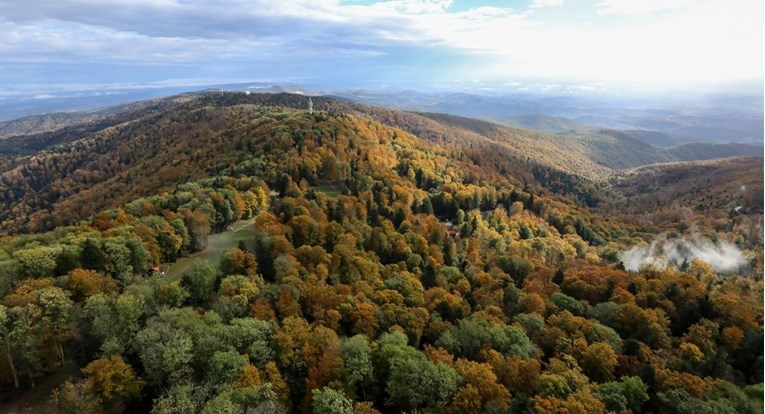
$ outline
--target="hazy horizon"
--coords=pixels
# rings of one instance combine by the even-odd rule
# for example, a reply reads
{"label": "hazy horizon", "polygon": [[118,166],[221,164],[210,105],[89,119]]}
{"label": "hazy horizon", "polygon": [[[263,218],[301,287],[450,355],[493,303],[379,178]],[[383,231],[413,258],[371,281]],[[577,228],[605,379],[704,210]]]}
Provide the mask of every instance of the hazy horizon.
{"label": "hazy horizon", "polygon": [[267,1],[110,0],[94,3],[83,0],[40,0],[34,7],[11,1],[0,1],[0,32],[5,40],[0,49],[0,97],[28,96],[44,99],[58,92],[197,86],[233,83],[258,82],[283,85],[296,84],[310,88],[390,90],[470,90],[492,92],[544,91],[545,85],[559,85],[550,93],[580,93],[715,92],[762,94],[763,61],[763,2],[756,0],[737,0],[729,2],[674,0],[658,1],[605,0],[580,1],[552,0],[503,1],[429,0],[369,1],[305,0],[287,2]]}

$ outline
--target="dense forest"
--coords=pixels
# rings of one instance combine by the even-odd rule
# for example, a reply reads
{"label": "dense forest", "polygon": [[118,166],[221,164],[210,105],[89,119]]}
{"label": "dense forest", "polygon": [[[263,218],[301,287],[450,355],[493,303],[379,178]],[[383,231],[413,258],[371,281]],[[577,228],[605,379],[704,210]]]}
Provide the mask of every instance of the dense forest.
{"label": "dense forest", "polygon": [[[255,107],[306,108],[305,96],[203,92],[141,102],[98,112],[96,120],[68,126],[51,131],[6,138],[0,146],[0,201],[8,207],[0,211],[0,233],[39,232],[74,223],[100,211],[124,204],[135,198],[170,190],[175,185],[194,179],[210,177],[237,160],[243,148],[232,138],[242,134],[271,135],[265,124],[249,125],[258,115]],[[724,145],[699,144],[704,150],[690,151],[679,147],[669,150],[656,148],[629,138],[600,135],[566,137],[507,127],[483,121],[441,114],[417,114],[341,101],[326,97],[315,97],[315,107],[329,113],[342,113],[376,121],[390,127],[402,129],[426,141],[448,147],[456,146],[465,150],[466,156],[495,163],[496,172],[508,177],[515,184],[532,192],[572,198],[575,202],[592,208],[606,201],[605,206],[610,208],[621,195],[602,183],[619,168],[669,161],[679,158],[667,152],[681,152],[684,160],[749,154],[751,147],[736,151]],[[749,191],[750,197],[756,197],[757,191]]]}
{"label": "dense forest", "polygon": [[[671,215],[659,196],[638,189],[646,179],[641,170],[619,178],[610,186],[522,154],[531,141],[513,141],[506,129],[462,118],[439,124],[437,116],[404,113],[318,98],[314,115],[298,109],[305,99],[299,96],[263,97],[229,94],[174,104],[134,122],[113,125],[83,140],[58,140],[55,147],[8,161],[0,176],[2,229],[13,234],[0,238],[0,330],[4,353],[0,361],[0,380],[11,397],[41,388],[41,382],[69,369],[50,394],[19,409],[43,413],[149,412],[154,413],[365,413],[388,412],[467,413],[762,413],[763,369],[762,209],[753,208],[725,216],[731,205],[696,198],[687,215]],[[667,268],[651,266],[627,272],[619,253],[635,244],[648,243],[661,232],[684,233],[693,224],[705,237],[735,242],[748,262],[735,272],[722,274],[700,259]],[[182,257],[205,250],[210,234],[224,232],[243,219],[252,224],[248,239],[223,251],[219,262],[200,261],[177,277],[160,270]],[[660,218],[646,213],[658,205],[666,209]],[[687,222],[713,211],[712,219]],[[746,195],[730,192],[731,203]],[[659,169],[671,177],[672,166]]]}
{"label": "dense forest", "polygon": [[[100,129],[89,123],[65,128],[54,132],[9,139],[6,146],[25,155],[0,158],[0,200],[9,207],[0,212],[0,230],[11,233],[50,230],[60,225],[71,224],[107,208],[118,206],[140,196],[170,190],[173,186],[192,179],[215,176],[224,168],[242,161],[242,152],[248,150],[241,142],[243,136],[272,136],[279,123],[258,122],[253,124],[253,119],[262,119],[262,109],[276,106],[304,107],[306,98],[295,95],[278,95],[207,94],[189,102],[163,101],[147,110],[131,111],[99,121]],[[318,97],[315,105],[332,113],[352,114],[406,130],[427,141],[466,149],[463,156],[494,161],[498,172],[520,187],[534,186],[572,195],[592,205],[602,198],[602,190],[563,167],[576,168],[580,171],[604,170],[584,158],[564,157],[561,149],[549,157],[535,156],[533,161],[526,154],[546,154],[551,146],[526,144],[536,141],[534,132],[506,135],[493,124],[475,121],[481,128],[477,134],[474,126],[466,127],[440,123],[421,115],[347,103]]]}

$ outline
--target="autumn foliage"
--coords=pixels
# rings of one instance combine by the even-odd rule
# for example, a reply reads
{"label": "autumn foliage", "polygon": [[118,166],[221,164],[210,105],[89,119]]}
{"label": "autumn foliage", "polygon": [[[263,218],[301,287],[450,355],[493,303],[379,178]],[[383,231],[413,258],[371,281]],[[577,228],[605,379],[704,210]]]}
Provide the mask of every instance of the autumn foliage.
{"label": "autumn foliage", "polygon": [[[0,378],[7,387],[25,388],[68,363],[81,367],[83,376],[60,385],[46,404],[50,412],[103,412],[122,402],[135,412],[239,413],[244,412],[359,413],[391,412],[498,413],[714,412],[755,410],[762,402],[755,395],[762,382],[763,281],[737,274],[721,276],[699,263],[685,268],[623,270],[615,251],[650,234],[586,208],[579,196],[552,193],[515,158],[502,156],[502,148],[429,142],[365,116],[348,115],[329,108],[311,115],[301,111],[235,102],[225,108],[203,107],[185,114],[193,124],[163,118],[130,133],[160,137],[155,151],[176,145],[195,162],[186,181],[168,186],[125,187],[132,196],[81,221],[67,220],[67,203],[48,215],[34,214],[28,223],[10,222],[9,227],[51,228],[33,220],[63,225],[46,232],[0,239],[0,332],[5,356],[0,363]],[[199,262],[174,279],[160,273],[178,259],[206,248],[209,233],[220,232],[243,219],[253,219],[246,242],[223,249],[219,263]],[[108,169],[71,178],[74,192],[98,174],[120,174],[124,160]],[[74,144],[68,151],[92,151],[104,142]],[[170,133],[194,137],[174,144],[164,135]],[[40,160],[42,169],[53,168],[53,161]],[[172,177],[180,178],[184,166],[176,166]]]}

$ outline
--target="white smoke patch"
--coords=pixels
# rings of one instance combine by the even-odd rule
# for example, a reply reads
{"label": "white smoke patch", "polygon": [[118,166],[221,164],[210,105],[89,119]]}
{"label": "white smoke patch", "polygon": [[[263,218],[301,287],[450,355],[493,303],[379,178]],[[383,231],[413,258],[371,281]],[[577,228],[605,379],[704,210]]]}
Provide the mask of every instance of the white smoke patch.
{"label": "white smoke patch", "polygon": [[637,271],[644,267],[649,266],[661,269],[671,266],[681,267],[690,263],[696,259],[709,263],[717,273],[728,273],[738,270],[748,263],[744,254],[735,244],[725,241],[715,242],[695,234],[681,238],[660,238],[652,241],[650,245],[638,245],[618,255],[619,260],[623,263],[626,270]]}

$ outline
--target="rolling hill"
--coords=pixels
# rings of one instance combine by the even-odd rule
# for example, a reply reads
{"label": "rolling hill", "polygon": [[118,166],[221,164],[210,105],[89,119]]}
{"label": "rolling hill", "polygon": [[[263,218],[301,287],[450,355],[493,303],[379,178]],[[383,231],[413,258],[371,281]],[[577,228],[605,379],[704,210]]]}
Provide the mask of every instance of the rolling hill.
{"label": "rolling hill", "polygon": [[[239,162],[245,148],[231,139],[249,139],[261,135],[274,137],[274,121],[264,111],[277,106],[294,112],[305,106],[305,98],[297,95],[251,95],[220,93],[183,97],[188,101],[181,103],[174,99],[104,118],[98,122],[68,127],[58,131],[5,140],[13,145],[11,149],[28,155],[10,156],[0,166],[0,200],[9,207],[0,213],[4,229],[47,229],[85,217],[104,208],[115,206],[146,193],[152,194],[194,177],[203,177]],[[450,128],[420,115],[350,104],[330,99],[316,99],[316,108],[327,108],[332,113],[354,114],[370,121],[378,120],[388,125],[417,133],[430,142],[473,144],[472,152],[492,153],[503,166],[504,171],[517,179],[517,185],[544,186],[541,180],[554,175],[557,182],[566,182],[570,192],[591,199],[595,189],[576,177],[564,172],[553,174],[551,166],[518,158],[521,154],[505,143],[496,143],[470,131]],[[532,163],[541,179],[528,172]],[[588,188],[580,189],[570,183],[577,183]]]}
{"label": "rolling hill", "polygon": [[[274,134],[271,130],[262,131],[247,124],[261,122],[263,107],[279,107],[298,112],[306,107],[306,97],[293,94],[250,94],[218,92],[203,92],[132,104],[106,113],[99,119],[69,126],[53,131],[4,139],[2,149],[6,156],[0,158],[0,199],[9,207],[0,213],[4,229],[46,229],[81,218],[107,207],[118,205],[146,192],[154,193],[194,177],[202,177],[236,162],[242,146],[231,146],[230,138],[244,134]],[[344,114],[374,121],[405,131],[434,144],[453,145],[500,157],[505,171],[517,179],[516,185],[535,187],[550,194],[573,197],[578,202],[593,206],[607,198],[610,190],[598,182],[608,178],[617,170],[655,163],[752,154],[754,147],[741,144],[695,144],[663,149],[651,146],[629,136],[611,131],[578,132],[574,134],[549,134],[503,126],[489,122],[443,114],[406,112],[358,104],[326,97],[315,97],[315,108],[333,114]]]}
{"label": "rolling hill", "polygon": [[622,172],[612,179],[614,187],[630,200],[622,207],[629,209],[652,210],[656,211],[662,208],[691,208],[707,213],[718,210],[726,214],[763,214],[763,158],[751,157],[746,158],[734,157],[705,161],[665,163],[640,167]]}
{"label": "rolling hill", "polygon": [[20,118],[9,121],[0,122],[0,140],[19,135],[27,135],[37,133],[42,133],[60,129],[72,125],[79,124],[94,120],[102,117],[97,113],[76,112],[72,113],[54,113]]}
{"label": "rolling hill", "polygon": [[552,133],[564,133],[578,131],[591,131],[599,128],[577,122],[568,118],[551,116],[538,114],[532,115],[519,115],[507,119],[504,123],[517,128],[529,129],[541,132]]}
{"label": "rolling hill", "polygon": [[[758,145],[763,145],[763,102],[761,93],[728,96],[712,94],[707,96],[691,97],[666,96],[623,99],[613,95],[607,97],[596,93],[590,94],[577,91],[567,93],[559,89],[557,93],[543,89],[535,92],[530,90],[501,93],[460,92],[462,93],[405,91],[397,92],[350,91],[339,93],[344,98],[358,102],[412,111],[444,113],[505,123],[512,123],[515,116],[530,129],[536,127],[545,132],[560,128],[562,123],[568,124],[575,123],[624,131],[650,131],[673,137],[682,137],[682,142],[695,141],[715,143],[737,142]],[[559,88],[566,85],[552,85]]]}
{"label": "rolling hill", "polygon": [[558,134],[558,144],[568,152],[576,154],[589,159],[599,165],[605,166],[613,170],[622,170],[650,164],[677,161],[693,161],[738,156],[763,156],[763,149],[762,145],[742,144],[720,144],[696,142],[688,143],[662,148],[646,143],[633,133],[613,130],[599,130],[583,133]]}
{"label": "rolling hill", "polygon": [[734,156],[762,156],[763,147],[758,145],[739,144],[688,143],[666,148],[660,148],[647,143],[628,132],[609,130],[578,131],[558,134],[549,134],[502,126],[485,121],[442,114],[424,113],[423,115],[459,130],[468,131],[507,145],[525,156],[574,174],[597,180],[606,177],[614,170],[626,169],[649,164],[677,161],[692,161]]}
{"label": "rolling hill", "polygon": [[307,112],[305,96],[209,92],[178,97],[45,133],[14,137],[0,172],[0,226],[5,234],[0,239],[0,329],[6,358],[0,358],[0,409],[39,412],[201,412],[348,413],[415,412],[684,412],[752,412],[761,405],[762,374],[762,208],[762,158],[669,163],[615,170],[671,154],[628,137],[593,135],[576,138],[530,131],[451,115],[403,112],[327,98],[314,98],[314,113]]}

